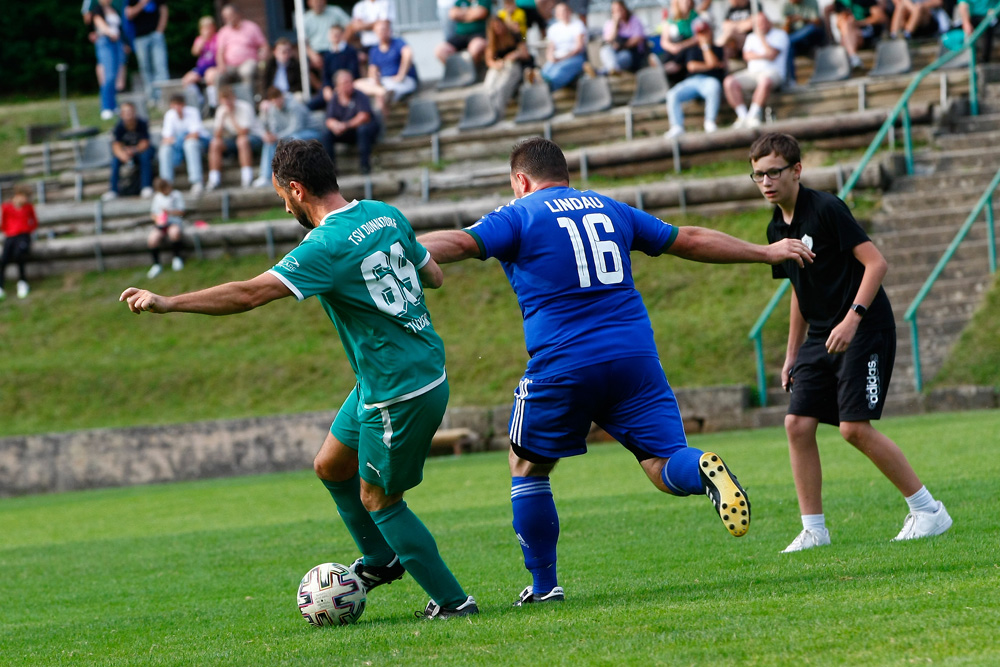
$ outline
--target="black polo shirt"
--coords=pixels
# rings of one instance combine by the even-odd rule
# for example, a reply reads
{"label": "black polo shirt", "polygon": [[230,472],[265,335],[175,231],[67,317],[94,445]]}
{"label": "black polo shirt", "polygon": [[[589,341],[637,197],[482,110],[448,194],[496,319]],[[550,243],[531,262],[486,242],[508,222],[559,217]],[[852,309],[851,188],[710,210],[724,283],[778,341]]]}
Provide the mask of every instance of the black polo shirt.
{"label": "black polo shirt", "polygon": [[[791,224],[784,222],[781,210],[777,205],[767,229],[767,238],[770,244],[785,238],[801,239],[816,255],[812,264],[807,263],[802,269],[792,259],[771,267],[774,279],[788,278],[794,287],[802,315],[809,325],[808,336],[825,337],[843,320],[855,300],[866,267],[853,256],[853,248],[870,240],[845,203],[834,195],[800,186]],[[896,322],[885,290],[881,287],[859,326],[859,331],[894,328]]]}

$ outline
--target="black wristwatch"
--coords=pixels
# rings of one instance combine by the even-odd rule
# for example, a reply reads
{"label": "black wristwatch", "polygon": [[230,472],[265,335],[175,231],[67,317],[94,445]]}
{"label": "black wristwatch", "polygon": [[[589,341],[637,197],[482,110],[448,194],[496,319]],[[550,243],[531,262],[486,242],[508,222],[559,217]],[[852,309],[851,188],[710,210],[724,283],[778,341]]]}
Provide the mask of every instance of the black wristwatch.
{"label": "black wristwatch", "polygon": [[858,314],[862,319],[866,315],[867,311],[866,307],[858,303],[855,303],[849,308]]}

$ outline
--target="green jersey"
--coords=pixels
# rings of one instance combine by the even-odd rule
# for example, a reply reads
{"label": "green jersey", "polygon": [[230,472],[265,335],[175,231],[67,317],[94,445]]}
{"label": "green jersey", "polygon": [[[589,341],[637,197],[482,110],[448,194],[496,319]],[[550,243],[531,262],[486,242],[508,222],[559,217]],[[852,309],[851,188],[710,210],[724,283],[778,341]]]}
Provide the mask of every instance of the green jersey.
{"label": "green jersey", "polygon": [[417,271],[430,261],[430,253],[417,242],[409,222],[399,210],[380,201],[355,201],[325,216],[320,225],[309,232],[302,242],[269,271],[283,282],[299,300],[315,295],[336,327],[358,381],[366,408],[382,407],[423,394],[445,381],[443,343],[433,328]]}

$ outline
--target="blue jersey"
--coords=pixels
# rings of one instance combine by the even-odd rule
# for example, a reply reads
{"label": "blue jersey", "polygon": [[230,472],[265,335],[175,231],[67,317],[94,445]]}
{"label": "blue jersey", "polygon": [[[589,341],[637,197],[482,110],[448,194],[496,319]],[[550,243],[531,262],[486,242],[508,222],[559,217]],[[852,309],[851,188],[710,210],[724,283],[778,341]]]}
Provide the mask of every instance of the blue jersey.
{"label": "blue jersey", "polygon": [[677,228],[653,216],[589,190],[584,192],[568,187],[552,187],[536,191],[484,216],[466,231],[475,238],[480,248],[480,258],[496,257],[500,261],[517,296],[523,318],[526,346],[529,354],[528,375],[547,377],[557,373],[619,358],[657,355],[650,319],[632,277],[630,251],[637,250],[655,256],[666,250],[677,236]]}

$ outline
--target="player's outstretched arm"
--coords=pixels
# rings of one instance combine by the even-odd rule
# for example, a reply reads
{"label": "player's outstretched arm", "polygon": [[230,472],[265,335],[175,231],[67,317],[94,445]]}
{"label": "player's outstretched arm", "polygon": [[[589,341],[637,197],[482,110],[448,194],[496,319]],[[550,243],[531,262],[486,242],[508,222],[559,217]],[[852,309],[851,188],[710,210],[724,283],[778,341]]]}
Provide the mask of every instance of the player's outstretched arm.
{"label": "player's outstretched arm", "polygon": [[133,287],[127,288],[121,295],[119,300],[127,303],[130,310],[139,315],[144,311],[161,314],[172,312],[184,312],[214,315],[226,315],[249,311],[276,299],[286,297],[292,294],[289,288],[271,273],[264,273],[250,280],[227,283],[202,290],[174,296],[165,296]]}
{"label": "player's outstretched arm", "polygon": [[758,263],[777,264],[787,260],[794,260],[800,267],[812,262],[815,255],[800,239],[785,239],[769,245],[754,244],[715,230],[693,226],[678,227],[678,236],[665,252],[676,256],[695,261],[710,263]]}
{"label": "player's outstretched arm", "polygon": [[443,273],[440,267],[432,256],[423,267],[420,268],[418,272],[420,277],[422,286],[426,288],[435,289],[440,288],[443,283]]}
{"label": "player's outstretched arm", "polygon": [[480,250],[476,241],[470,234],[460,230],[443,230],[422,235],[416,239],[430,252],[432,257],[438,264],[451,263],[480,256]]}

